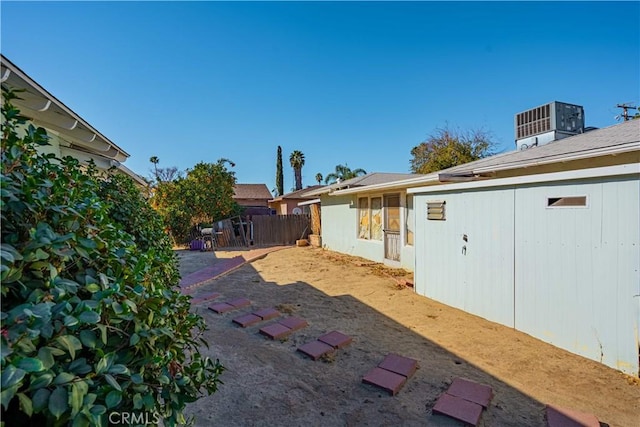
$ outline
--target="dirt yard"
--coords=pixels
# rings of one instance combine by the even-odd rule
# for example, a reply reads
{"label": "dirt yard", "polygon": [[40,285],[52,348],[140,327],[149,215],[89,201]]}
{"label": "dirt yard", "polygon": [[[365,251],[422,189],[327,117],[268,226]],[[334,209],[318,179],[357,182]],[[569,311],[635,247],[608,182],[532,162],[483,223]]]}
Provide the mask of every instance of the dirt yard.
{"label": "dirt yard", "polygon": [[[192,295],[198,297],[214,291],[223,294],[216,302],[244,296],[252,301],[252,308],[219,315],[207,309],[209,303],[195,304],[194,309],[207,319],[210,329],[205,335],[211,347],[205,353],[226,365],[219,391],[190,405],[186,413],[196,416],[196,426],[399,426],[455,426],[461,424],[431,412],[432,405],[455,377],[463,377],[492,386],[494,397],[479,424],[483,426],[545,426],[544,408],[547,403],[595,414],[604,426],[640,426],[640,381],[602,365],[551,346],[529,336],[417,295],[394,277],[411,278],[405,272],[386,268],[368,261],[306,246],[278,251],[198,288]],[[286,341],[270,341],[258,333],[259,328],[274,320],[244,329],[232,324],[231,319],[252,310],[276,306],[284,315],[293,314],[308,320],[309,326],[292,334]],[[391,352],[419,360],[419,370],[394,397],[361,381],[363,376]],[[313,361],[296,351],[297,347],[334,329],[353,337],[353,342],[325,360]],[[237,252],[180,252],[182,275],[209,265],[221,258],[236,256]]]}

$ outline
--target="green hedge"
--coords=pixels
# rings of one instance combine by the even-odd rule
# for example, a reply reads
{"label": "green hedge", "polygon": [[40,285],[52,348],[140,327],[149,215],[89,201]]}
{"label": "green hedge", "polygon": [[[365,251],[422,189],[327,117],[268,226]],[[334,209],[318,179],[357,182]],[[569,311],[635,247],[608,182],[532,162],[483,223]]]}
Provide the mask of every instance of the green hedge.
{"label": "green hedge", "polygon": [[37,146],[47,144],[46,131],[25,122],[11,103],[16,94],[5,91],[2,111],[1,254],[1,389],[2,419],[13,425],[108,425],[109,414],[134,413],[134,419],[164,418],[166,426],[184,423],[183,410],[186,404],[217,390],[223,366],[200,355],[199,347],[206,344],[200,336],[206,327],[204,319],[190,312],[189,298],[179,293],[177,262],[160,219],[128,177],[113,173],[102,175],[92,166],[83,167],[73,158],[58,159],[38,152]]}

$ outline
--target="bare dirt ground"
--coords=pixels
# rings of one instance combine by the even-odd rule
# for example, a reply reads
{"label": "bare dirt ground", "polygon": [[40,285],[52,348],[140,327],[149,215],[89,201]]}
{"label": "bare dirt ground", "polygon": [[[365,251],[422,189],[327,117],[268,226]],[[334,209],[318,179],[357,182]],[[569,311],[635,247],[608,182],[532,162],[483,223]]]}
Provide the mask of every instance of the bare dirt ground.
{"label": "bare dirt ground", "polygon": [[[412,289],[399,285],[395,277],[410,278],[410,274],[364,260],[315,248],[306,247],[281,250],[201,286],[192,294],[196,297],[214,291],[223,294],[217,301],[241,297],[248,297],[254,305],[249,309],[219,315],[205,308],[209,303],[195,304],[193,309],[205,317],[210,327],[205,336],[211,347],[203,352],[226,365],[219,391],[190,405],[186,413],[196,416],[196,426],[380,426],[415,425],[454,426],[460,423],[430,412],[434,403],[455,377],[463,377],[492,386],[494,397],[479,423],[483,426],[544,426],[544,404],[553,404],[595,414],[605,426],[640,426],[640,381],[595,362],[554,347],[515,330],[488,321],[415,294]],[[296,332],[283,342],[266,339],[258,333],[258,329],[271,321],[244,329],[232,324],[231,318],[264,307],[278,307],[284,315],[293,314],[307,320],[310,326]],[[417,359],[420,368],[395,397],[362,382],[362,376],[391,352]],[[324,360],[313,361],[296,351],[297,347],[331,330],[337,330],[353,337],[353,343]],[[207,266],[221,258],[236,256],[237,252],[180,252],[182,275]]]}

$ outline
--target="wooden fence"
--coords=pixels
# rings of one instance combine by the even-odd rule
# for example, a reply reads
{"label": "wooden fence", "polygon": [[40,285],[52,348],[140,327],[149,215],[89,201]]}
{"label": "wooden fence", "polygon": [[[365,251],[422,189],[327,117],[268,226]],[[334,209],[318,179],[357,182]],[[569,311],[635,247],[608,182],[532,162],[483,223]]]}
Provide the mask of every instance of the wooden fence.
{"label": "wooden fence", "polygon": [[305,214],[299,215],[288,215],[252,216],[253,238],[253,243],[258,246],[267,245],[280,245],[295,244],[296,240],[307,238],[311,231],[311,224],[310,215]]}

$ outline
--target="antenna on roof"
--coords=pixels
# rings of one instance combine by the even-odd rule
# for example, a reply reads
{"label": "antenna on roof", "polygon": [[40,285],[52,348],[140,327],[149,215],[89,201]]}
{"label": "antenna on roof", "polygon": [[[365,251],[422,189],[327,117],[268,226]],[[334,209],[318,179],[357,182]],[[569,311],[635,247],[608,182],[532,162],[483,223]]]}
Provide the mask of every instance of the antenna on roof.
{"label": "antenna on roof", "polygon": [[[638,110],[638,106],[629,105],[633,103],[627,102],[629,103],[617,104],[616,107],[619,108],[623,109],[622,117],[624,118],[624,121],[628,121],[630,119],[628,111],[629,109],[634,110]],[[620,120],[620,115],[615,116],[616,120]]]}

